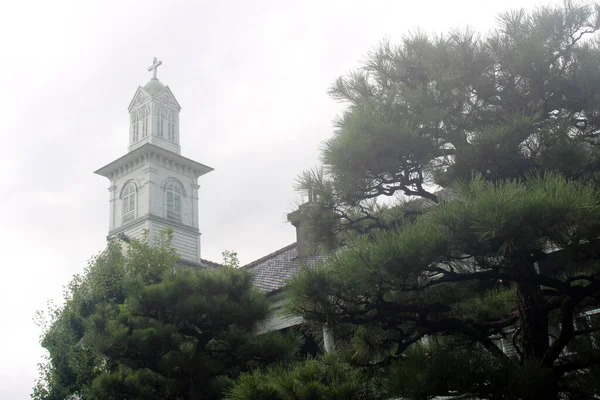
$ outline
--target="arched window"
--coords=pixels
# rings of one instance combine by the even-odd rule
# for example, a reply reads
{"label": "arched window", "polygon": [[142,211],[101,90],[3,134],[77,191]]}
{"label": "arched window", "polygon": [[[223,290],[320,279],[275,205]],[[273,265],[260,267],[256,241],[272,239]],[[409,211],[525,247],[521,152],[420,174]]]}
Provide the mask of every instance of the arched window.
{"label": "arched window", "polygon": [[175,140],[175,116],[173,112],[169,112],[168,117],[168,138],[171,142]]}
{"label": "arched window", "polygon": [[142,108],[141,112],[142,132],[142,137],[147,137],[148,129],[148,119],[149,111],[147,106],[143,108]]}
{"label": "arched window", "polygon": [[134,111],[131,115],[132,131],[132,135],[133,141],[134,143],[138,141],[138,112]]}
{"label": "arched window", "polygon": [[172,182],[168,182],[165,188],[166,194],[166,217],[169,219],[180,222],[181,220],[182,190],[179,184]]}
{"label": "arched window", "polygon": [[125,186],[122,192],[121,200],[122,202],[122,222],[124,223],[129,221],[135,219],[136,207],[136,189],[134,183],[130,183]]}

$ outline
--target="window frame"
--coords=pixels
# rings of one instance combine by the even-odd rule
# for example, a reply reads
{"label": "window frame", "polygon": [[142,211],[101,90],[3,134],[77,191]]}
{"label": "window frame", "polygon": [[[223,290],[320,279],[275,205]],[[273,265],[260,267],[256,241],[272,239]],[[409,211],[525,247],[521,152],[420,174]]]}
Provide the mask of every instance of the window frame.
{"label": "window frame", "polygon": [[164,189],[165,193],[165,217],[169,220],[178,222],[182,223],[182,214],[184,191],[182,185],[178,182],[174,180],[169,180],[166,184]]}
{"label": "window frame", "polygon": [[171,111],[170,111],[167,116],[168,120],[168,140],[172,142],[175,142],[175,113]]}
{"label": "window frame", "polygon": [[156,111],[155,118],[156,116],[156,131],[155,136],[162,138],[163,138],[164,134],[164,124],[165,112],[163,108],[162,107],[158,107]]}
{"label": "window frame", "polygon": [[137,189],[136,185],[132,182],[127,182],[124,186],[121,193],[121,210],[122,224],[135,220],[137,212]]}
{"label": "window frame", "polygon": [[132,134],[133,143],[136,143],[138,140],[139,129],[138,125],[139,115],[137,110],[131,114]]}
{"label": "window frame", "polygon": [[144,138],[148,136],[148,125],[149,111],[147,106],[144,106],[141,110],[142,131],[142,138]]}

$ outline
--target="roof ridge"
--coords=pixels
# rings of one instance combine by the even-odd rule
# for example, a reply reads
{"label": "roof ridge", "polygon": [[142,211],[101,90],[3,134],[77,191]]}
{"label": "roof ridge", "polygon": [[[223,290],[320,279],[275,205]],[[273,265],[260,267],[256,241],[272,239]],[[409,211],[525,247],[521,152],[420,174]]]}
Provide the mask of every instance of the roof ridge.
{"label": "roof ridge", "polygon": [[221,263],[215,262],[207,259],[201,258],[200,259],[201,264],[205,264],[214,268],[219,268],[223,266]]}
{"label": "roof ridge", "polygon": [[278,255],[292,248],[297,245],[297,241],[293,243],[277,250],[264,256],[245,265],[241,267],[244,268],[251,268],[255,266],[268,259]]}

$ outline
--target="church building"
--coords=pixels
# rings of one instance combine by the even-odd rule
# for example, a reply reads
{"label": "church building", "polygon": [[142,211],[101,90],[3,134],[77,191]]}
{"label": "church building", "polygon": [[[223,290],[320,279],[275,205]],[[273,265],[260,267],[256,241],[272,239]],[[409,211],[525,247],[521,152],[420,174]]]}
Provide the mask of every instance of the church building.
{"label": "church building", "polygon": [[[198,179],[214,169],[181,155],[179,121],[180,106],[169,87],[160,82],[157,77],[157,69],[163,63],[155,58],[148,70],[152,72],[152,78],[146,85],[138,87],[128,108],[130,116],[128,153],[94,172],[109,179],[109,236],[118,237],[124,240],[141,239],[144,232],[148,232],[150,241],[168,226],[173,230],[173,245],[181,257],[180,262],[193,267],[218,268],[219,264],[203,259],[201,253],[198,207],[199,186]],[[283,302],[282,290],[288,280],[298,272],[303,265],[313,266],[323,260],[308,244],[301,222],[294,212],[287,217],[296,228],[298,240],[245,266],[254,272],[256,287],[267,295],[275,312],[262,331],[287,329],[302,322],[297,318],[285,318],[276,312]]]}
{"label": "church building", "polygon": [[202,265],[199,227],[198,222],[198,178],[212,171],[214,169],[180,155],[179,113],[181,108],[169,87],[161,83],[157,77],[157,68],[163,63],[155,58],[149,69],[153,74],[152,78],[144,87],[138,87],[128,108],[130,116],[128,153],[94,172],[110,180],[109,221],[109,235],[140,239],[146,230],[151,241],[160,232],[170,226],[173,230],[173,244],[181,256],[182,262],[197,266]]}

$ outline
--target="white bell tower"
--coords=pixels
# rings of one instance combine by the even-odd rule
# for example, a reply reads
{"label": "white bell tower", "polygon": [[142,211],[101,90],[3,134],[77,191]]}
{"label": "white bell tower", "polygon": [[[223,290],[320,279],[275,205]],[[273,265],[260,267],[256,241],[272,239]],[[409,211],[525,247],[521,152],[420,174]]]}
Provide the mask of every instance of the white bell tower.
{"label": "white bell tower", "polygon": [[154,63],[147,69],[153,72],[153,78],[144,86],[138,88],[128,108],[130,115],[129,151],[141,146],[146,143],[151,143],[176,153],[180,154],[179,135],[179,113],[181,108],[170,89],[159,81],[157,77],[157,68],[163,63],[154,58]]}
{"label": "white bell tower", "polygon": [[152,79],[144,86],[138,88],[128,108],[130,116],[128,153],[94,172],[110,179],[110,206],[109,235],[113,236],[123,234],[139,240],[146,229],[151,239],[168,226],[174,230],[173,243],[183,261],[197,265],[201,265],[200,242],[200,232],[198,226],[198,178],[214,169],[180,155],[179,132],[179,113],[181,108],[168,86],[163,85],[157,78],[157,68],[163,63],[154,58],[153,64],[147,69],[153,73]]}

